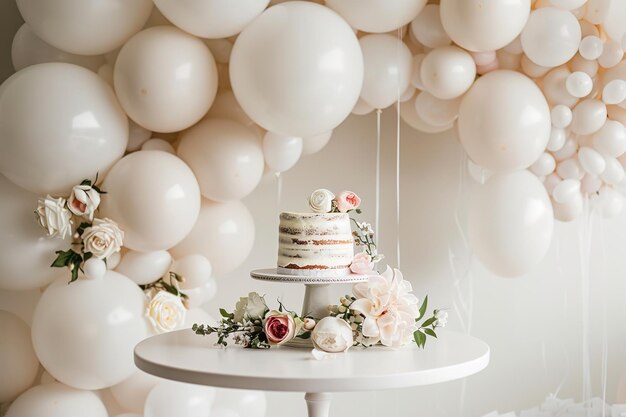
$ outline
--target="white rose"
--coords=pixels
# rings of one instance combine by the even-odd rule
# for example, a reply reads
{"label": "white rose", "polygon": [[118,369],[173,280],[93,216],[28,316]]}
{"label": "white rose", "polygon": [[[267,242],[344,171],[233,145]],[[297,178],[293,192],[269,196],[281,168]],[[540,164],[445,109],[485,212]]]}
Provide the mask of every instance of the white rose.
{"label": "white rose", "polygon": [[42,227],[47,230],[48,235],[52,237],[57,236],[63,239],[67,236],[71,235],[71,214],[66,208],[66,200],[62,198],[55,199],[48,195],[46,196],[48,197],[38,200],[38,206],[36,212],[35,212],[38,216],[37,220]]}
{"label": "white rose", "polygon": [[124,235],[123,231],[119,229],[117,223],[109,219],[95,219],[92,225],[84,230],[81,236],[84,244],[84,252],[90,252],[97,258],[104,259],[119,251],[122,245]]}
{"label": "white rose", "polygon": [[157,333],[163,333],[175,330],[184,323],[186,315],[186,309],[183,304],[181,298],[175,295],[165,291],[158,291],[150,300],[146,311],[146,315]]}
{"label": "white rose", "polygon": [[72,192],[68,200],[68,207],[71,212],[78,216],[82,216],[92,220],[96,209],[97,209],[101,201],[99,192],[90,185],[78,185],[73,187]]}
{"label": "white rose", "polygon": [[326,189],[318,189],[312,193],[309,199],[309,205],[311,209],[315,212],[320,213],[329,213],[332,209],[332,202],[335,197],[333,193]]}
{"label": "white rose", "polygon": [[234,313],[234,321],[240,323],[244,321],[244,317],[251,319],[261,319],[264,317],[267,307],[264,298],[255,292],[250,292],[248,297],[240,297],[239,301],[236,304]]}
{"label": "white rose", "polygon": [[315,348],[322,351],[331,353],[344,352],[348,350],[353,344],[353,333],[351,327],[346,321],[336,317],[326,317],[317,322],[311,334],[311,339]]}

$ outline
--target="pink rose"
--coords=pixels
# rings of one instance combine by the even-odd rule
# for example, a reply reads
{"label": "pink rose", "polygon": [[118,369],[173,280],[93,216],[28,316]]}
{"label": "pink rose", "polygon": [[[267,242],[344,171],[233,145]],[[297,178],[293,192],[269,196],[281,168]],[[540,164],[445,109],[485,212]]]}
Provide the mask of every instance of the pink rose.
{"label": "pink rose", "polygon": [[373,263],[371,260],[371,256],[364,252],[361,252],[354,256],[353,260],[350,266],[351,271],[356,274],[367,274],[373,272]]}
{"label": "pink rose", "polygon": [[286,314],[273,310],[267,313],[264,324],[264,331],[270,345],[280,345],[289,341],[295,337],[295,330],[296,326],[293,318],[290,314]]}
{"label": "pink rose", "polygon": [[354,193],[350,191],[343,191],[336,196],[334,200],[337,208],[339,212],[344,213],[350,210],[357,209],[361,202],[360,198]]}

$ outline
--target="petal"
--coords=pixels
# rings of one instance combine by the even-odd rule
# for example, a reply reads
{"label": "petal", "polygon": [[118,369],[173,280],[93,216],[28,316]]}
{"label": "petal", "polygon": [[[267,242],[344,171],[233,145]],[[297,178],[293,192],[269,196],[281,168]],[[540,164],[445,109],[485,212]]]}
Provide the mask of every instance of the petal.
{"label": "petal", "polygon": [[365,298],[360,298],[355,301],[351,304],[350,309],[355,310],[365,315],[369,315],[373,307],[372,303],[369,299]]}
{"label": "petal", "polygon": [[366,317],[366,318],[363,323],[362,328],[362,332],[363,336],[368,337],[378,337],[379,335],[379,328],[376,319],[371,317]]}

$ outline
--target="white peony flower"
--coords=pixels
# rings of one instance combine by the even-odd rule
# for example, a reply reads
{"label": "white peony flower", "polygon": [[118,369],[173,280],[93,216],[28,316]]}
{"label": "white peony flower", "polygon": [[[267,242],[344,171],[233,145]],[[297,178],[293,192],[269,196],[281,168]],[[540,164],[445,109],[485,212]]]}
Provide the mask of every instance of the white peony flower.
{"label": "white peony flower", "polygon": [[353,344],[353,333],[351,327],[345,320],[335,317],[325,317],[317,322],[311,334],[311,340],[315,348],[325,352],[331,353],[346,352]]}
{"label": "white peony flower", "polygon": [[84,230],[81,236],[84,246],[84,252],[90,252],[97,258],[104,259],[119,251],[123,243],[124,232],[118,227],[117,223],[107,218],[104,219],[95,219],[92,225]]}
{"label": "white peony flower", "polygon": [[434,326],[437,327],[445,327],[447,323],[448,318],[448,314],[446,311],[438,310],[437,310],[435,314],[436,321],[434,322]]}
{"label": "white peony flower", "polygon": [[368,282],[358,283],[353,286],[353,292],[357,300],[353,302],[350,308],[360,313],[365,317],[362,327],[363,336],[367,338],[377,338],[384,346],[399,347],[409,342],[416,328],[415,318],[419,315],[418,300],[412,293],[412,288],[410,282],[404,281],[401,272],[396,269],[392,270],[388,267],[383,274],[370,276]]}
{"label": "white peony flower", "polygon": [[73,187],[72,192],[68,200],[68,207],[71,212],[78,216],[82,216],[92,220],[96,209],[97,209],[101,201],[99,192],[90,185],[77,185]]}
{"label": "white peony flower", "polygon": [[47,232],[50,237],[58,236],[62,239],[72,234],[71,227],[71,214],[66,207],[66,200],[63,198],[54,199],[48,194],[47,197],[38,200],[38,206],[35,213],[38,215],[37,219],[39,223]]}
{"label": "white peony flower", "polygon": [[240,297],[239,301],[236,304],[234,314],[234,321],[237,322],[242,323],[245,318],[255,320],[263,318],[268,308],[263,297],[255,292],[250,292],[248,297]]}
{"label": "white peony flower", "polygon": [[309,199],[309,205],[313,212],[320,213],[329,213],[332,209],[332,202],[335,197],[333,193],[326,189],[318,189],[313,192]]}
{"label": "white peony flower", "polygon": [[146,315],[157,333],[163,333],[175,330],[184,323],[186,315],[186,309],[183,304],[181,298],[173,294],[166,291],[159,291],[153,295],[149,301],[148,306],[146,311]]}

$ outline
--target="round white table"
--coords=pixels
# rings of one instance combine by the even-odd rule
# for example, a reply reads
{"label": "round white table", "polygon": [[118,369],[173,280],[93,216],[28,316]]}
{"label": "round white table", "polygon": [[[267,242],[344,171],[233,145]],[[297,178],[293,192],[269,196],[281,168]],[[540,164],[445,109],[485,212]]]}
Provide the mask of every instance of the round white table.
{"label": "round white table", "polygon": [[262,350],[244,349],[231,343],[227,348],[216,347],[214,335],[201,337],[186,329],[151,337],[137,344],[134,354],[135,364],[145,372],[168,379],[184,382],[218,387],[275,391],[305,392],[309,417],[329,417],[331,392],[362,391],[388,389],[433,384],[462,378],[479,372],[489,364],[489,346],[478,339],[457,332],[441,331],[438,340],[429,340],[425,350],[420,350],[414,345],[396,350],[383,347],[354,348],[331,359],[319,360],[314,359],[309,349],[282,347]]}

